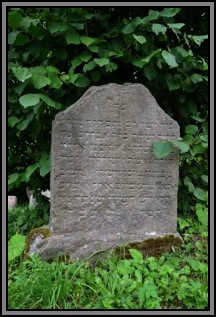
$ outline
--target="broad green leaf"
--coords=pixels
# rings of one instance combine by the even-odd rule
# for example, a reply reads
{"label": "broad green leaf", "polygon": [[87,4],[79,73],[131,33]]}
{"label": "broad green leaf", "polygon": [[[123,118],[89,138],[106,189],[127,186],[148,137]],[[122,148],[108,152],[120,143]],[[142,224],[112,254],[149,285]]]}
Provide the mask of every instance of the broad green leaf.
{"label": "broad green leaf", "polygon": [[9,174],[8,181],[8,185],[9,185],[17,181],[20,175],[19,173],[14,173],[10,175]]}
{"label": "broad green leaf", "polygon": [[17,125],[17,129],[19,129],[21,131],[25,130],[29,124],[29,121],[30,120],[26,119],[22,121]]}
{"label": "broad green leaf", "polygon": [[181,11],[181,8],[166,8],[160,12],[160,15],[163,17],[172,17],[176,15],[177,13]]}
{"label": "broad green leaf", "polygon": [[61,74],[60,73],[59,69],[53,66],[47,66],[46,69],[48,72],[52,72],[57,74]]}
{"label": "broad green leaf", "polygon": [[174,76],[170,74],[167,74],[166,77],[166,81],[170,91],[176,90],[180,88],[181,87],[180,84],[179,80]]}
{"label": "broad green leaf", "polygon": [[82,36],[81,35],[80,40],[84,45],[89,46],[95,42],[95,39],[87,36]]}
{"label": "broad green leaf", "polygon": [[26,171],[25,172],[25,176],[27,181],[29,181],[30,176],[33,174],[38,167],[38,164],[36,163],[34,164],[33,164],[27,167]]}
{"label": "broad green leaf", "polygon": [[135,27],[133,23],[134,22],[130,23],[129,23],[124,26],[121,31],[123,31],[121,32],[125,34],[129,34],[132,33],[135,29]]}
{"label": "broad green leaf", "polygon": [[203,80],[203,76],[198,74],[194,74],[190,76],[190,79],[193,83],[197,84],[196,83],[204,81]]}
{"label": "broad green leaf", "polygon": [[12,236],[8,243],[8,263],[10,263],[17,257],[21,255],[24,250],[25,246],[25,242],[26,240],[25,236],[18,234],[16,234]]}
{"label": "broad green leaf", "polygon": [[14,41],[14,45],[19,46],[21,46],[29,42],[29,38],[26,34],[20,33],[19,33],[16,38],[15,43]]}
{"label": "broad green leaf", "polygon": [[61,80],[59,78],[56,73],[52,72],[51,71],[48,75],[48,77],[51,83],[50,82],[50,87],[56,89],[60,89],[63,84]]}
{"label": "broad green leaf", "polygon": [[17,117],[13,116],[12,116],[8,118],[8,125],[12,127],[17,123],[18,119]]}
{"label": "broad green leaf", "polygon": [[84,52],[80,55],[80,59],[85,62],[87,62],[91,59],[92,55],[90,52]]}
{"label": "broad green leaf", "polygon": [[200,188],[196,188],[194,191],[194,196],[198,199],[204,201],[206,200],[206,195],[204,190]]}
{"label": "broad green leaf", "polygon": [[[198,202],[196,205],[196,213],[200,222],[204,225],[207,226],[208,222],[208,213],[206,208],[202,208],[204,207],[200,204]],[[201,196],[203,197],[203,193]],[[200,200],[204,200],[206,199],[202,199]],[[196,197],[199,199],[201,198]]]}
{"label": "broad green leaf", "polygon": [[178,46],[177,48],[176,46],[176,50],[183,56],[181,57],[185,57],[184,58],[188,56],[190,54],[182,47]]}
{"label": "broad green leaf", "polygon": [[33,75],[31,79],[32,83],[36,89],[40,89],[50,84],[51,82],[49,78],[45,76],[41,75],[33,74]]}
{"label": "broad green leaf", "polygon": [[101,67],[105,65],[109,64],[109,62],[110,62],[108,58],[94,58],[94,61]]}
{"label": "broad green leaf", "polygon": [[96,65],[97,65],[95,61],[90,61],[90,62],[84,65],[83,70],[84,72],[92,70]]}
{"label": "broad green leaf", "polygon": [[19,27],[21,19],[22,18],[20,13],[16,11],[12,11],[14,12],[9,12],[8,15],[8,23],[9,27],[14,28],[12,29],[17,29]]}
{"label": "broad green leaf", "polygon": [[205,142],[208,142],[208,134],[200,134],[200,139]]}
{"label": "broad green leaf", "polygon": [[23,107],[26,108],[32,106],[33,106],[39,103],[40,99],[40,95],[38,94],[28,94],[21,96],[19,99],[20,102]]}
{"label": "broad green leaf", "polygon": [[198,126],[194,125],[188,125],[187,127],[186,125],[185,132],[185,133],[193,135],[197,133],[198,129]]}
{"label": "broad green leaf", "polygon": [[167,30],[167,27],[161,24],[155,23],[153,23],[152,26],[152,31],[157,35],[160,33],[165,34]]}
{"label": "broad green leaf", "polygon": [[32,76],[32,74],[29,69],[30,68],[23,67],[25,68],[19,67],[12,67],[12,71],[17,79],[22,82],[23,82]]}
{"label": "broad green leaf", "polygon": [[71,61],[71,65],[72,65],[74,69],[81,64],[82,64],[82,60],[81,60],[80,56],[78,56]]}
{"label": "broad green leaf", "polygon": [[173,29],[180,29],[186,24],[182,23],[167,23],[168,26]]}
{"label": "broad green leaf", "polygon": [[146,63],[141,60],[141,59],[137,59],[132,61],[133,65],[139,67],[139,68],[143,68],[143,67]]}
{"label": "broad green leaf", "polygon": [[33,74],[42,75],[46,74],[47,72],[46,68],[42,66],[38,66],[36,67],[31,67],[30,69]]}
{"label": "broad green leaf", "polygon": [[178,67],[178,65],[176,61],[175,56],[169,52],[165,50],[163,50],[162,53],[162,55],[165,61],[170,67],[171,68]]}
{"label": "broad green leaf", "polygon": [[60,77],[61,80],[65,83],[66,83],[70,80],[70,76],[67,74],[62,74]]}
{"label": "broad green leaf", "polygon": [[17,36],[20,32],[21,31],[14,31],[8,34],[8,43],[9,45],[14,44],[15,40],[16,40]]}
{"label": "broad green leaf", "polygon": [[71,26],[78,30],[83,30],[85,26],[84,27],[84,23],[71,23]]}
{"label": "broad green leaf", "polygon": [[190,223],[186,220],[181,218],[178,218],[178,223],[181,230],[187,227],[190,227]]}
{"label": "broad green leaf", "polygon": [[188,38],[195,42],[196,44],[200,46],[203,41],[207,39],[208,39],[208,35],[201,35],[197,36],[193,35],[188,35]]}
{"label": "broad green leaf", "polygon": [[207,183],[208,183],[208,175],[203,175],[202,174],[201,179]]}
{"label": "broad green leaf", "polygon": [[61,33],[66,31],[68,28],[69,27],[65,24],[61,22],[54,22],[50,24],[48,28],[52,34],[54,33],[61,32]]}
{"label": "broad green leaf", "polygon": [[41,176],[43,177],[49,173],[51,169],[50,158],[50,156],[46,154],[44,154],[39,161],[40,175]]}
{"label": "broad green leaf", "polygon": [[131,274],[134,270],[130,260],[124,259],[125,260],[120,260],[118,263],[117,267],[117,271],[122,275],[127,275]]}
{"label": "broad green leaf", "polygon": [[130,254],[135,261],[137,262],[141,262],[143,261],[143,257],[142,253],[135,249],[129,249]]}
{"label": "broad green leaf", "polygon": [[146,38],[144,36],[140,35],[133,34],[134,39],[141,44],[145,43],[146,42]]}
{"label": "broad green leaf", "polygon": [[85,75],[81,74],[79,74],[78,78],[75,82],[75,86],[80,87],[87,87],[90,83],[89,77],[88,79]]}
{"label": "broad green leaf", "polygon": [[96,53],[98,52],[99,48],[98,46],[97,46],[92,45],[88,46],[88,49],[93,52]]}
{"label": "broad green leaf", "polygon": [[141,60],[144,64],[144,65],[148,64],[151,59],[160,52],[161,52],[161,49],[157,49],[159,50],[154,51],[149,55],[146,57],[141,59]]}
{"label": "broad green leaf", "polygon": [[111,62],[105,66],[106,70],[106,72],[112,72],[112,71],[117,69],[118,65],[116,63],[112,62]]}
{"label": "broad green leaf", "polygon": [[70,82],[74,84],[75,82],[79,76],[79,74],[77,74],[71,73],[70,75],[69,73],[70,81]]}
{"label": "broad green leaf", "polygon": [[54,101],[47,96],[43,94],[39,94],[39,97],[49,106],[55,109],[59,109],[60,106],[59,103],[54,102]]}
{"label": "broad green leaf", "polygon": [[68,30],[65,36],[67,43],[68,44],[80,44],[80,37],[79,35],[75,30],[71,29],[69,30]]}
{"label": "broad green leaf", "polygon": [[171,142],[167,141],[155,141],[152,146],[153,152],[158,159],[159,157],[159,159],[167,157],[172,151],[173,147],[173,144]]}
{"label": "broad green leaf", "polygon": [[172,143],[180,149],[181,153],[181,154],[185,153],[189,151],[189,146],[188,144],[181,141],[175,140],[177,141],[171,141]]}

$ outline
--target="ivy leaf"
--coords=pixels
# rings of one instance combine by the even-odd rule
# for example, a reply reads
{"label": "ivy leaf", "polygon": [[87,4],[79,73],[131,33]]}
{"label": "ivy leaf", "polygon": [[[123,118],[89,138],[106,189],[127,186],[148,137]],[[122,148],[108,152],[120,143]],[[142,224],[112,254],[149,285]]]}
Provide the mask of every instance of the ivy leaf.
{"label": "ivy leaf", "polygon": [[187,127],[186,125],[185,132],[186,133],[192,135],[196,134],[198,130],[198,126],[194,125],[188,125]]}
{"label": "ivy leaf", "polygon": [[196,35],[188,35],[189,40],[190,39],[198,45],[200,46],[203,41],[207,39],[208,39],[208,35],[194,36]]}
{"label": "ivy leaf", "polygon": [[27,167],[25,173],[26,182],[27,181],[29,181],[30,176],[33,174],[38,167],[38,164],[36,163],[34,164],[33,164]]}
{"label": "ivy leaf", "polygon": [[141,35],[139,35],[133,34],[134,39],[141,44],[145,43],[147,41],[145,37]]}
{"label": "ivy leaf", "polygon": [[16,38],[15,43],[14,41],[14,45],[19,46],[21,46],[29,42],[29,38],[26,34],[20,33],[19,33]]}
{"label": "ivy leaf", "polygon": [[39,94],[40,99],[41,99],[49,106],[55,109],[59,109],[61,106],[59,103],[55,102],[47,96],[43,94]]}
{"label": "ivy leaf", "polygon": [[65,24],[60,22],[54,22],[50,24],[48,28],[49,28],[51,34],[59,32],[65,32],[68,28],[69,27]]}
{"label": "ivy leaf", "polygon": [[71,29],[69,30],[68,30],[65,36],[67,43],[68,44],[80,44],[80,37],[79,35],[75,30]]}
{"label": "ivy leaf", "polygon": [[80,55],[80,59],[84,62],[87,62],[91,59],[92,55],[90,52],[84,52]]}
{"label": "ivy leaf", "polygon": [[208,175],[203,175],[202,174],[201,179],[207,183],[208,183]]}
{"label": "ivy leaf", "polygon": [[41,75],[43,76],[40,75],[34,74],[33,75],[31,79],[32,83],[36,89],[40,89],[50,84],[51,82],[49,78],[45,76]]}
{"label": "ivy leaf", "polygon": [[175,140],[177,141],[170,141],[179,148],[181,152],[181,154],[185,153],[189,151],[189,146],[188,144],[181,141]]}
{"label": "ivy leaf", "polygon": [[30,68],[23,67],[25,68],[19,67],[12,67],[12,71],[17,79],[22,82],[23,82],[32,76],[32,74],[29,69]]}
{"label": "ivy leaf", "polygon": [[152,65],[151,66],[147,65],[144,69],[144,73],[147,78],[151,81],[156,78],[157,74],[157,73],[154,69]]}
{"label": "ivy leaf", "polygon": [[162,158],[166,157],[172,152],[173,146],[172,142],[168,141],[155,141],[152,146],[153,152],[157,158],[161,159]]}
{"label": "ivy leaf", "polygon": [[196,188],[194,191],[194,196],[198,199],[204,201],[206,200],[206,195],[204,190],[200,188]]}
{"label": "ivy leaf", "polygon": [[22,122],[17,125],[17,129],[19,129],[21,131],[25,130],[29,124],[30,121],[28,119],[24,119],[26,120],[20,121]]}
{"label": "ivy leaf", "polygon": [[181,8],[165,8],[164,10],[160,12],[160,15],[163,17],[174,17],[179,11],[180,13]]}
{"label": "ivy leaf", "polygon": [[92,70],[96,65],[97,65],[95,61],[90,61],[90,62],[84,65],[83,70],[84,72]]}
{"label": "ivy leaf", "polygon": [[14,28],[12,29],[17,29],[19,27],[21,19],[22,18],[20,13],[16,11],[12,11],[14,12],[9,12],[8,15],[8,23],[9,27]]}
{"label": "ivy leaf", "polygon": [[143,257],[142,253],[135,249],[129,249],[130,254],[135,261],[138,262],[143,261]]}
{"label": "ivy leaf", "polygon": [[128,34],[132,33],[135,29],[135,27],[133,23],[129,23],[127,24],[123,27],[121,31],[123,32],[121,33]]}
{"label": "ivy leaf", "polygon": [[94,61],[101,67],[105,65],[109,64],[109,62],[110,62],[108,58],[94,58]]}
{"label": "ivy leaf", "polygon": [[48,77],[50,81],[50,87],[56,89],[60,89],[63,84],[61,80],[59,78],[56,73],[52,72],[51,71],[48,75]]}
{"label": "ivy leaf", "polygon": [[194,74],[190,76],[190,79],[193,83],[197,84],[196,83],[204,81],[203,80],[203,76],[198,74]]}
{"label": "ivy leaf", "polygon": [[152,26],[152,31],[157,35],[160,33],[165,34],[167,30],[167,27],[161,24],[153,23]]}
{"label": "ivy leaf", "polygon": [[14,173],[10,175],[9,174],[8,181],[8,185],[12,185],[11,184],[16,182],[18,179],[20,175],[19,173]]}
{"label": "ivy leaf", "polygon": [[69,75],[70,81],[73,85],[79,76],[79,74],[76,74],[72,73]]}
{"label": "ivy leaf", "polygon": [[72,60],[71,63],[71,64],[74,69],[81,64],[82,64],[82,60],[81,60],[80,56],[78,56]]}
{"label": "ivy leaf", "polygon": [[8,34],[8,43],[9,45],[14,44],[15,40],[16,42],[17,35],[21,32],[19,31],[14,31]]}
{"label": "ivy leaf", "polygon": [[117,69],[118,65],[116,63],[112,62],[111,62],[110,63],[106,65],[106,72],[112,72],[112,71]]}
{"label": "ivy leaf", "polygon": [[173,29],[180,29],[186,24],[184,23],[167,23],[168,26]]}
{"label": "ivy leaf", "polygon": [[81,74],[79,74],[78,78],[75,82],[75,86],[79,87],[83,87],[83,88],[88,86],[90,83],[89,77],[88,79],[85,75]]}
{"label": "ivy leaf", "polygon": [[25,108],[36,105],[37,104],[40,102],[40,95],[38,94],[28,94],[21,96],[19,99],[20,102],[23,107]]}
{"label": "ivy leaf", "polygon": [[50,156],[46,154],[43,154],[40,160],[39,161],[40,175],[43,177],[49,173],[51,169],[50,158]]}
{"label": "ivy leaf", "polygon": [[17,123],[18,119],[17,117],[13,116],[12,116],[8,118],[8,125],[12,127]]}
{"label": "ivy leaf", "polygon": [[59,69],[53,66],[47,66],[46,69],[48,72],[52,72],[56,74],[60,74],[60,73]]}
{"label": "ivy leaf", "polygon": [[82,36],[81,35],[80,40],[84,45],[89,46],[95,42],[95,39],[87,36]]}
{"label": "ivy leaf", "polygon": [[176,61],[175,56],[173,55],[169,52],[165,50],[163,50],[162,53],[162,55],[165,61],[170,67],[171,68],[178,67],[178,65]]}
{"label": "ivy leaf", "polygon": [[96,53],[98,52],[99,48],[98,46],[97,46],[92,45],[88,46],[88,49],[93,52]]}

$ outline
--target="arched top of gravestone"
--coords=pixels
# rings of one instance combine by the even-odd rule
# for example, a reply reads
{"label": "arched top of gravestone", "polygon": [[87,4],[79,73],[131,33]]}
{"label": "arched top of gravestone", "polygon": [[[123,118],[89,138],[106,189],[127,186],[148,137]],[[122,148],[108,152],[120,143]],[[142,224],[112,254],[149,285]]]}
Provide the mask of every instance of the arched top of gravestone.
{"label": "arched top of gravestone", "polygon": [[104,120],[115,120],[118,115],[118,112],[121,111],[121,107],[127,105],[127,112],[131,119],[134,119],[135,122],[143,121],[144,117],[149,117],[149,120],[153,123],[159,123],[164,121],[168,124],[172,124],[173,128],[179,130],[179,126],[177,122],[170,117],[158,104],[156,100],[149,90],[144,85],[137,83],[134,84],[130,83],[126,83],[122,85],[114,83],[111,83],[99,86],[93,86],[88,89],[79,100],[65,110],[56,115],[55,122],[59,122],[63,119],[79,119],[80,116],[85,120],[94,118]]}

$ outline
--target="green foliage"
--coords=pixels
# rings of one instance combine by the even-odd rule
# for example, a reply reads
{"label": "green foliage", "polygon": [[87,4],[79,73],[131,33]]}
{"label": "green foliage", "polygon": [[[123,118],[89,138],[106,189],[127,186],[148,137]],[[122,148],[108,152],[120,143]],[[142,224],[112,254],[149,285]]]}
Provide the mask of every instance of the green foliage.
{"label": "green foliage", "polygon": [[25,236],[18,234],[14,234],[10,239],[8,243],[8,264],[9,264],[15,259],[18,257],[20,257],[24,250],[25,244]]}
{"label": "green foliage", "polygon": [[[63,258],[58,258],[54,261],[49,262],[41,261],[36,255],[27,260],[23,261],[17,266],[13,265],[9,267],[9,283],[8,300],[10,309],[208,309],[208,265],[207,261],[208,244],[207,237],[201,235],[207,228],[206,218],[200,216],[196,219],[184,218],[178,218],[179,230],[185,241],[184,245],[175,248],[172,253],[164,253],[160,258],[148,257],[143,256],[140,252],[134,249],[130,249],[131,258],[120,260],[113,256],[103,259],[98,259],[97,263],[91,265],[88,259],[71,263],[67,261],[67,257]],[[18,291],[21,287],[22,292]]]}
{"label": "green foliage", "polygon": [[[208,95],[208,15],[207,8],[161,8],[155,11],[146,7],[141,9],[97,8],[65,8],[10,8],[8,12],[8,170],[8,190],[14,190],[26,182],[31,187],[42,187],[49,183],[49,164],[51,129],[52,121],[57,113],[77,101],[89,86],[115,82],[121,84],[125,82],[138,82],[147,86],[163,109],[180,123],[182,141],[172,145],[180,147],[181,153],[179,211],[188,213],[192,193],[187,191],[187,187],[184,183],[184,177],[189,177],[196,187],[203,189],[201,176],[207,174],[208,128],[208,115],[207,111]],[[171,144],[165,146],[171,148]]]}
{"label": "green foliage", "polygon": [[9,239],[14,235],[17,233],[26,236],[30,230],[34,229],[35,228],[40,227],[43,225],[48,224],[49,218],[49,206],[45,205],[40,205],[40,207],[36,206],[36,208],[32,209],[28,207],[18,207],[12,210],[8,210],[8,239]]}

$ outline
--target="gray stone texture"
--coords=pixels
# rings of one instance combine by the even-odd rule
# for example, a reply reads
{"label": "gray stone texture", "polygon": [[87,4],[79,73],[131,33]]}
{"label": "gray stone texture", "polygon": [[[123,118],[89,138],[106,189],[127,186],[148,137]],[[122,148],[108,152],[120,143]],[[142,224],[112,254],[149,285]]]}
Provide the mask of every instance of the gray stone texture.
{"label": "gray stone texture", "polygon": [[81,98],[76,103],[57,115],[53,123],[52,134],[51,161],[52,165],[51,178],[51,209],[50,224],[51,236],[38,244],[38,251],[43,258],[54,257],[58,252],[69,253],[73,259],[85,257],[98,250],[108,250],[120,245],[168,234],[178,235],[176,230],[177,220],[177,197],[179,158],[178,149],[174,149],[170,155],[163,159],[158,159],[153,155],[151,146],[154,141],[163,140],[175,140],[180,136],[178,123],[172,119],[160,108],[155,99],[146,87],[140,84],[108,84],[89,88]]}

